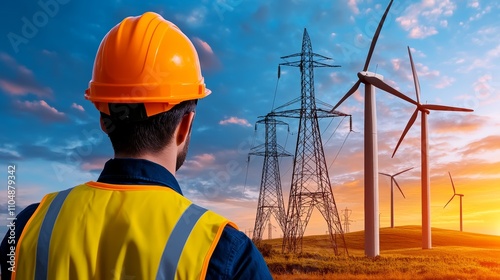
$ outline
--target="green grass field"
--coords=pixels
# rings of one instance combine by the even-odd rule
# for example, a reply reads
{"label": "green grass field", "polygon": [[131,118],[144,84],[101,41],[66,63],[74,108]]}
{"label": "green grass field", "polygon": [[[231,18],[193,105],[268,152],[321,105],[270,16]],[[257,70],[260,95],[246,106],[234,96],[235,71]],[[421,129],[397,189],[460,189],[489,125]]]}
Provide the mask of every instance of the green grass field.
{"label": "green grass field", "polygon": [[381,228],[380,233],[380,243],[381,253],[379,257],[373,258],[364,257],[364,232],[347,233],[345,236],[350,256],[335,256],[327,235],[309,236],[303,238],[303,253],[299,255],[285,255],[281,254],[282,239],[264,240],[262,244],[267,244],[267,249],[272,248],[270,255],[265,257],[275,279],[425,279],[500,279],[500,236],[493,236],[432,228],[432,235],[433,250],[421,250],[421,226],[404,226],[393,228]]}

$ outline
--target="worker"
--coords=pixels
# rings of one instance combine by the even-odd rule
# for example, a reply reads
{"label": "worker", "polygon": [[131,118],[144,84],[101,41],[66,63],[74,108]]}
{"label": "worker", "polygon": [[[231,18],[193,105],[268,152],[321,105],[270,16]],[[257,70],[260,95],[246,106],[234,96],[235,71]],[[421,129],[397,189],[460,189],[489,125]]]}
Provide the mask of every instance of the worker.
{"label": "worker", "polygon": [[95,59],[92,78],[84,96],[99,110],[101,127],[108,136],[114,149],[114,158],[106,162],[98,179],[61,191],[46,195],[39,204],[30,205],[17,215],[14,270],[9,262],[9,235],[3,239],[1,253],[2,279],[48,279],[53,280],[72,279],[272,279],[263,257],[246,235],[237,229],[236,225],[221,215],[196,205],[183,196],[175,175],[186,158],[197,101],[212,93],[205,86],[197,53],[192,43],[177,26],[151,11],[139,16],[126,18],[107,33],[100,45]]}

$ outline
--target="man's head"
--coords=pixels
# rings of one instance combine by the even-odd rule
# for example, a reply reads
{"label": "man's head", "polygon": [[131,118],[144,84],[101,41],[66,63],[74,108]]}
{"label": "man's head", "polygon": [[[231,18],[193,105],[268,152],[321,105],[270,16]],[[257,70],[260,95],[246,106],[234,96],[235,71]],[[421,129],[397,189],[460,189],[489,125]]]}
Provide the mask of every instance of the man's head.
{"label": "man's head", "polygon": [[[136,158],[148,154],[159,154],[168,145],[182,145],[177,153],[176,168],[177,171],[186,159],[190,139],[190,135],[194,113],[196,108],[197,100],[188,100],[176,105],[171,109],[165,112],[139,120],[128,120],[123,113],[120,118],[113,114],[109,115],[101,112],[101,126],[104,132],[108,134],[116,156],[119,157],[131,157]],[[140,110],[136,104],[114,104],[113,108],[133,115],[135,110]]]}
{"label": "man's head", "polygon": [[137,17],[128,17],[109,31],[101,42],[95,60],[92,78],[84,97],[92,101],[101,114],[101,125],[110,138],[117,157],[140,157],[146,154],[154,155],[168,148],[175,149],[178,154],[176,168],[180,167],[186,155],[197,100],[210,94],[210,90],[206,89],[200,67],[198,55],[192,43],[177,26],[155,13],[149,12]]}

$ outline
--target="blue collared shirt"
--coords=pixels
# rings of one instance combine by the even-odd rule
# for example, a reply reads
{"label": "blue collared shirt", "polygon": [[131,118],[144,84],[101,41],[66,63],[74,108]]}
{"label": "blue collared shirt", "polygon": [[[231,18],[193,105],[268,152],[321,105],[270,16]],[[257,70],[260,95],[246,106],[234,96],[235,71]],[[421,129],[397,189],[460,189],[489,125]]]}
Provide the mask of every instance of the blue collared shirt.
{"label": "blue collared shirt", "polygon": [[[209,262],[206,279],[272,279],[268,268],[262,256],[253,243],[245,234],[229,226],[226,226]],[[110,184],[137,185],[158,185],[168,187],[182,195],[182,191],[175,177],[165,168],[157,164],[146,160],[125,158],[127,159],[112,159],[105,163],[104,168],[97,181]],[[10,274],[7,254],[9,253],[8,232],[2,242],[0,248],[0,262],[2,279],[11,279]],[[20,235],[30,217],[32,216],[39,204],[37,203],[29,206],[19,213],[17,217],[16,232],[16,240]]]}

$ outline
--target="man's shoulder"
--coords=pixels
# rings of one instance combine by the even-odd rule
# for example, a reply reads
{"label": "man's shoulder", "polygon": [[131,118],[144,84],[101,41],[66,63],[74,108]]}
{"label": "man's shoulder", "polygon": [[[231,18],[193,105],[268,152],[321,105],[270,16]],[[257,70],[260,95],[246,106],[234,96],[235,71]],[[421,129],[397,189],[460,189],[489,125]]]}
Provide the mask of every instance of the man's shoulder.
{"label": "man's shoulder", "polygon": [[249,237],[242,232],[227,224],[211,257],[207,273],[207,279],[272,279],[267,266],[262,256]]}
{"label": "man's shoulder", "polygon": [[[15,237],[15,244],[17,244],[20,236],[22,232],[28,221],[34,213],[38,207],[40,203],[35,203],[26,207],[18,214],[16,218]],[[9,268],[7,256],[9,252],[11,246],[9,244],[8,237],[11,235],[8,231],[4,237],[0,245],[0,265],[1,269],[2,279],[11,279],[11,271],[7,269]]]}
{"label": "man's shoulder", "polygon": [[40,204],[41,203],[33,203],[24,208],[17,216],[17,220],[18,224],[25,224],[30,218],[34,213]]}
{"label": "man's shoulder", "polygon": [[243,242],[252,242],[248,236],[234,227],[230,224],[229,224],[227,225],[226,225],[223,231],[221,238],[224,237],[224,241],[227,242],[239,244]]}

